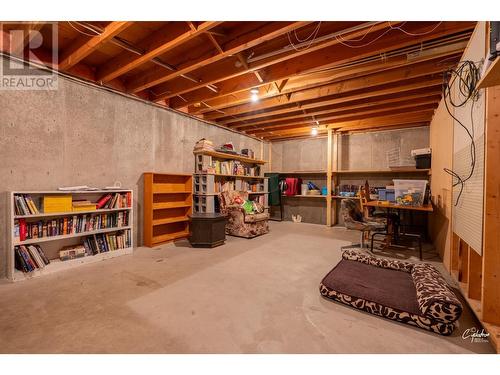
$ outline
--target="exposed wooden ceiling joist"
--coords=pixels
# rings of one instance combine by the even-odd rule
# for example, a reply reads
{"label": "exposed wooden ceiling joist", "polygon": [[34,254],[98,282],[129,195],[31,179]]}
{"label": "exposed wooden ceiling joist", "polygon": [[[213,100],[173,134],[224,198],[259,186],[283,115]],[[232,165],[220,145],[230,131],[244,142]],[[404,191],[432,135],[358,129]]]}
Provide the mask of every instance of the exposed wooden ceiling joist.
{"label": "exposed wooden ceiling joist", "polygon": [[62,52],[59,59],[60,61],[58,66],[59,70],[66,70],[75,65],[96,50],[101,44],[106,42],[133,24],[133,22],[116,21],[118,22],[112,22],[104,28],[103,32],[92,37],[81,35],[74,41],[71,44],[67,49]]}
{"label": "exposed wooden ceiling joist", "polygon": [[196,30],[191,29],[187,30],[180,23],[169,24],[152,35],[148,35],[141,43],[145,48],[145,53],[139,56],[130,53],[126,51],[109,61],[97,70],[97,81],[107,82],[126,73],[152,59],[190,40],[220,24],[222,22],[209,22],[204,22],[197,26]]}
{"label": "exposed wooden ceiling joist", "polygon": [[394,83],[416,78],[428,76],[429,77],[433,74],[443,73],[445,67],[437,65],[432,61],[418,64],[414,66],[398,68],[392,70],[334,83],[310,89],[294,92],[287,95],[276,96],[262,100],[257,103],[245,104],[228,108],[223,113],[217,112],[210,115],[206,115],[204,119],[213,120],[218,120],[219,123],[229,125],[247,119],[255,114],[262,115],[264,110],[272,110],[278,107],[298,103],[314,100],[318,98],[324,98],[343,94],[361,89],[368,90],[372,87]]}
{"label": "exposed wooden ceiling joist", "polygon": [[286,126],[279,129],[269,129],[264,128],[258,131],[253,132],[250,134],[260,137],[270,134],[301,131],[305,129],[310,130],[313,126],[316,127],[327,126],[333,129],[339,129],[345,127],[364,125],[363,123],[358,123],[355,121],[368,121],[368,123],[373,124],[380,122],[380,124],[390,123],[394,120],[399,124],[403,117],[409,120],[415,117],[421,118],[422,117],[433,113],[434,109],[437,107],[437,103],[433,103],[424,105],[397,109],[391,110],[384,110],[366,111],[371,113],[367,115],[360,115],[350,114],[342,116],[331,116],[324,119],[321,125],[316,125],[309,123],[298,123],[294,125]]}
{"label": "exposed wooden ceiling joist", "polygon": [[[276,81],[272,84],[268,84],[262,85],[257,88],[259,91],[258,96],[261,99],[318,86],[322,84],[331,83],[344,79],[354,78],[374,72],[381,72],[393,68],[401,66],[405,66],[433,59],[445,59],[461,55],[466,45],[466,41],[454,43],[452,46],[445,46],[433,49],[430,53],[410,57],[407,53],[393,57],[379,57],[376,61],[353,66],[349,66],[308,74],[296,76],[291,79],[287,80]],[[202,105],[190,108],[190,113],[197,115],[207,113],[214,110],[226,108],[247,103],[251,101],[248,90],[247,89],[217,96],[212,99],[207,99],[203,101]],[[183,106],[196,104],[188,101]],[[172,103],[174,108],[180,104]],[[282,85],[285,81],[286,86]]]}
{"label": "exposed wooden ceiling joist", "polygon": [[[266,21],[236,22],[187,21],[183,22],[107,22],[77,23],[90,28],[96,36],[79,34],[65,22],[59,24],[60,68],[66,73],[122,91],[132,93],[143,99],[195,115],[232,129],[273,141],[277,140],[308,137],[312,126],[317,126],[321,135],[329,127],[335,131],[348,132],[401,128],[428,125],[441,94],[443,71],[458,61],[475,26],[474,22],[323,22],[270,22]],[[52,58],[55,50],[50,38],[44,38],[42,46],[34,51],[44,65],[55,68]],[[10,53],[9,27],[1,31],[2,50]],[[257,89],[259,101],[251,101],[250,89]],[[26,58],[26,36],[18,47]],[[14,29],[34,27],[19,23]],[[42,27],[39,31],[45,36],[49,28]]]}
{"label": "exposed wooden ceiling joist", "polygon": [[[313,48],[303,51],[291,53],[281,57],[249,64],[250,69],[258,69],[262,75],[266,83],[270,83],[320,69],[324,69],[379,54],[421,43],[450,34],[472,29],[474,24],[470,22],[447,22],[439,25],[432,33],[427,33],[434,23],[417,23],[407,26],[407,32],[416,35],[411,37],[397,30],[392,30],[383,37],[362,48],[354,48],[343,45],[335,38],[329,43],[327,47]],[[237,77],[249,72],[242,70],[234,73],[234,68],[229,64],[225,66],[221,66],[215,71],[209,70],[199,75],[200,82],[207,83],[217,83],[219,90],[218,95],[225,94],[240,90],[252,88],[260,83],[250,80],[248,74],[241,78]],[[165,97],[173,97],[181,93],[188,103],[195,99],[186,93],[199,89],[202,85],[177,80],[158,86],[154,90],[164,94],[156,96],[159,100]],[[206,100],[214,95],[197,91],[198,95],[197,100]]]}
{"label": "exposed wooden ceiling joist", "polygon": [[[127,86],[128,91],[135,93],[140,91],[173,79],[182,74],[188,73],[202,67],[219,61],[229,56],[233,55],[264,42],[275,38],[288,32],[304,26],[311,22],[275,22],[267,25],[253,32],[232,40],[225,45],[221,45],[224,52],[202,56],[195,61],[191,61],[178,67],[176,72],[167,73],[161,69],[156,69],[145,75],[141,75],[136,77],[129,82]],[[171,95],[164,94],[157,97],[157,100],[173,97],[183,93],[179,92]],[[215,82],[206,82],[201,78],[198,80],[203,83],[197,86],[202,87]]]}
{"label": "exposed wooden ceiling joist", "polygon": [[263,130],[267,131],[287,128],[297,124],[302,124],[309,121],[313,127],[316,121],[319,123],[329,122],[333,123],[336,120],[342,120],[351,117],[365,117],[383,112],[403,113],[409,109],[413,109],[423,105],[431,107],[435,107],[439,102],[441,98],[440,94],[431,96],[427,95],[423,97],[410,99],[404,98],[399,98],[399,101],[393,101],[388,104],[374,105],[376,104],[368,104],[363,106],[359,105],[342,108],[336,111],[329,111],[321,115],[315,115],[313,120],[311,115],[296,118],[294,121],[286,120],[276,124],[264,124],[260,126],[250,125],[238,127],[235,129],[244,131],[250,134],[256,133]]}

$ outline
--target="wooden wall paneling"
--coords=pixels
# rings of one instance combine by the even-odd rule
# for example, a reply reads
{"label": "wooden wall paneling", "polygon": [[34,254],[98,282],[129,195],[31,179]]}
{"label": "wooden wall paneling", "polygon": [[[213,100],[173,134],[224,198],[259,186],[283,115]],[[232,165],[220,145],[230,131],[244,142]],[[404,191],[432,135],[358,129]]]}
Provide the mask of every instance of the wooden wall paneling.
{"label": "wooden wall paneling", "polygon": [[459,258],[459,256],[460,238],[453,231],[452,235],[451,248],[451,266],[450,268],[452,276],[457,280],[458,280]]}
{"label": "wooden wall paneling", "polygon": [[500,216],[500,175],[498,172],[498,161],[500,157],[500,86],[488,88],[486,94],[486,126],[485,189],[484,233],[483,250],[483,275],[482,302],[483,320],[486,322],[500,325]]}
{"label": "wooden wall paneling", "polygon": [[468,257],[469,248],[468,244],[464,241],[460,239],[458,251],[459,256],[458,265],[458,281],[466,286],[464,289],[466,292],[467,288],[466,288],[468,281],[468,273],[469,269],[468,264],[469,255]]}
{"label": "wooden wall paneling", "polygon": [[468,285],[468,289],[467,293],[469,298],[477,300],[481,300],[482,276],[482,258],[474,249],[470,248],[468,255],[469,255],[468,264],[469,269],[468,272],[469,279]]}

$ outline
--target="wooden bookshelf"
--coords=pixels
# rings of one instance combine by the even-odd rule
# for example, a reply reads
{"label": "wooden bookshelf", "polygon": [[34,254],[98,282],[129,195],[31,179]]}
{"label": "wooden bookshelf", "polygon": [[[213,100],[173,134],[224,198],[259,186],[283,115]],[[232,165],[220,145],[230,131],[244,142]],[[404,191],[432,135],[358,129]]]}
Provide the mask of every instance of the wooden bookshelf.
{"label": "wooden bookshelf", "polygon": [[144,200],[143,227],[144,245],[150,247],[175,240],[185,238],[189,236],[189,219],[188,215],[192,213],[192,176],[185,174],[168,174],[148,172],[144,174]]}
{"label": "wooden bookshelf", "polygon": [[[10,215],[9,223],[7,275],[10,281],[20,281],[34,278],[74,268],[79,266],[133,253],[133,190],[121,189],[111,190],[51,191],[12,191],[8,193],[8,211]],[[29,225],[35,223],[61,219],[76,217],[110,214],[128,211],[128,223],[124,225],[57,235],[28,238],[22,240],[15,235],[15,225],[23,220]],[[59,260],[59,250],[64,246],[81,244],[84,237],[102,234],[111,234],[122,231],[130,233],[130,246],[70,260],[63,261]],[[130,194],[130,206],[125,207],[76,211],[50,212],[43,212],[42,197],[67,195],[72,197],[72,201],[84,199],[96,203],[103,195],[116,193],[125,194]],[[15,247],[22,245],[35,245],[39,245],[50,262],[42,268],[38,268],[30,272],[24,272],[15,268]],[[16,213],[15,196],[31,196],[40,212],[35,214],[22,214]]]}

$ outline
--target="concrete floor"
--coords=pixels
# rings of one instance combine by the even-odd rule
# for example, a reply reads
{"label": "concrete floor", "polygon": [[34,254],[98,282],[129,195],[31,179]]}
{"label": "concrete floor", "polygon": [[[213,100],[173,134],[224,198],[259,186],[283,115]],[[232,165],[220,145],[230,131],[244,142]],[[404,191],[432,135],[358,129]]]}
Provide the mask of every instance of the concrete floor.
{"label": "concrete floor", "polygon": [[[140,248],[133,255],[84,266],[74,270],[14,284],[3,283],[0,287],[0,351],[4,353],[493,353],[489,343],[473,343],[460,337],[464,329],[479,326],[468,307],[460,320],[460,326],[451,337],[445,337],[373,316],[324,299],[319,295],[318,286],[321,279],[341,258],[340,246],[358,238],[357,234],[343,229],[310,224],[272,223],[270,234],[251,240],[229,237],[226,245],[211,250],[190,248],[187,242],[183,241],[154,249]],[[433,252],[426,251],[426,260],[440,262]]]}

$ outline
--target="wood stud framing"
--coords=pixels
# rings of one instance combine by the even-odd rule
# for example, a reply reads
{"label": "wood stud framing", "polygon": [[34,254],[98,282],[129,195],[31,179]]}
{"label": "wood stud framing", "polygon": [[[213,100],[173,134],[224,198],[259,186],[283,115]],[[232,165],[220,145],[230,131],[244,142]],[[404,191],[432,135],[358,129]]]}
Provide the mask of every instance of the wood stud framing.
{"label": "wood stud framing", "polygon": [[[332,140],[336,133],[428,125],[441,95],[442,72],[458,61],[475,26],[474,22],[349,22],[232,22],[226,21],[118,22],[85,22],[99,32],[94,35],[78,32],[60,23],[58,32],[62,47],[59,51],[59,70],[193,115],[269,141],[308,137],[313,124],[321,126],[320,135],[327,135],[327,129],[332,129]],[[44,23],[19,23],[19,29],[44,31]],[[28,33],[22,43],[14,47],[18,53],[26,48],[33,33]],[[52,46],[48,44],[39,48],[39,55],[50,56]],[[250,89],[257,90],[259,101],[251,101]],[[306,37],[319,26],[319,32],[314,39]],[[6,39],[5,30],[1,38]]]}

